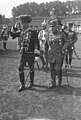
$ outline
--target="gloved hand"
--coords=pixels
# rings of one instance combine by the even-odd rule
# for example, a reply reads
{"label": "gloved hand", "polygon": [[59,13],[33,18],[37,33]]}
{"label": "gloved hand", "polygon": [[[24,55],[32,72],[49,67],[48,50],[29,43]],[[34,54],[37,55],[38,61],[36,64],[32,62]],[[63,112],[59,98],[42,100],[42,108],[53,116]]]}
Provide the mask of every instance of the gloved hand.
{"label": "gloved hand", "polygon": [[19,51],[21,55],[23,52],[23,47],[22,46],[20,50]]}
{"label": "gloved hand", "polygon": [[39,57],[40,55],[40,51],[37,49],[34,50],[35,58],[36,56]]}
{"label": "gloved hand", "polygon": [[20,50],[20,46],[18,45],[17,44],[17,49]]}
{"label": "gloved hand", "polygon": [[65,53],[65,51],[63,49],[62,52],[63,56]]}
{"label": "gloved hand", "polygon": [[51,48],[49,45],[48,52],[50,52]]}
{"label": "gloved hand", "polygon": [[37,48],[36,50],[35,48],[34,53],[39,54],[40,54],[40,52]]}

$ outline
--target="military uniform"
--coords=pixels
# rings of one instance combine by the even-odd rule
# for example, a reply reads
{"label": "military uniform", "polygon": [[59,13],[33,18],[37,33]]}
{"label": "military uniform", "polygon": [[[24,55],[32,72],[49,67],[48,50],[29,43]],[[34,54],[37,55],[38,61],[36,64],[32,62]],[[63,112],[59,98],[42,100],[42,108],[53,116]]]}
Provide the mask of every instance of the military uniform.
{"label": "military uniform", "polygon": [[2,33],[1,34],[1,38],[3,41],[3,49],[6,50],[7,49],[6,46],[9,36],[9,32],[7,26],[3,26]]}
{"label": "military uniform", "polygon": [[70,41],[70,43],[67,49],[66,60],[67,66],[71,67],[72,60],[72,56],[74,48],[74,44],[75,44],[77,40],[77,36],[76,32],[72,30],[72,28],[73,24],[71,23],[72,24],[69,23],[68,37]]}
{"label": "military uniform", "polygon": [[[19,44],[20,48],[19,46],[21,54],[21,55],[19,67],[19,73],[20,81],[21,85],[19,89],[19,92],[23,90],[24,88],[25,90],[25,84],[24,71],[24,67],[26,64],[27,61],[30,69],[30,83],[29,87],[32,87],[33,86],[34,78],[34,62],[35,56],[34,55],[34,51],[37,45],[36,44],[36,40],[37,42],[36,38],[38,37],[34,36],[37,34],[33,34],[36,32],[31,29],[27,28],[28,29],[23,30],[20,35],[20,39]],[[25,21],[23,22],[27,23],[29,22]],[[21,20],[22,22],[22,18],[21,16]]]}
{"label": "military uniform", "polygon": [[[45,64],[45,68],[48,69],[48,30],[46,29],[47,25],[45,21],[42,23],[42,30],[39,32],[38,37],[40,46],[40,50],[41,54],[40,57],[42,61],[43,65],[43,68]],[[44,58],[43,57],[44,54]],[[45,58],[45,60],[43,59]]]}
{"label": "military uniform", "polygon": [[[58,27],[58,23],[57,20],[53,21],[52,26],[51,25],[52,29],[49,34],[49,47],[50,45],[49,50],[49,59],[51,72],[52,83],[51,81],[52,85],[51,87],[57,86],[56,85],[56,74],[58,77],[59,81],[59,85],[61,85],[62,81],[62,67],[64,55],[64,53],[67,48],[69,44],[69,41],[63,33],[63,32],[58,29],[59,25]],[[53,27],[56,31],[54,33],[53,29]]]}

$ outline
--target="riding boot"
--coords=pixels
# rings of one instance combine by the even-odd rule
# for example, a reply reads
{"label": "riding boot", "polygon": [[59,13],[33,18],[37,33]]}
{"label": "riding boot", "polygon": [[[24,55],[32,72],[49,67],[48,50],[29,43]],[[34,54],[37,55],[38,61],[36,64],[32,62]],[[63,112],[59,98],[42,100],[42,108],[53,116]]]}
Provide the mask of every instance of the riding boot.
{"label": "riding boot", "polygon": [[52,88],[56,87],[56,76],[55,73],[52,77],[51,86],[50,88]]}
{"label": "riding boot", "polygon": [[46,59],[45,69],[46,71],[49,70],[48,63],[48,59]]}
{"label": "riding boot", "polygon": [[72,59],[70,56],[69,61],[69,67],[71,67]]}
{"label": "riding boot", "polygon": [[59,85],[60,87],[62,83],[62,71],[61,69],[58,73]]}
{"label": "riding boot", "polygon": [[19,74],[21,86],[20,85],[19,92],[20,92],[25,89],[25,85],[24,76],[24,72],[20,72]]}
{"label": "riding boot", "polygon": [[56,76],[51,82],[51,87],[49,88],[52,88],[56,87]]}
{"label": "riding boot", "polygon": [[51,87],[49,88],[54,88],[56,85],[56,72],[55,67],[55,63],[51,63],[50,61],[50,65],[51,77],[52,81],[51,82]]}
{"label": "riding boot", "polygon": [[4,41],[3,46],[4,50],[6,50],[6,43]]}
{"label": "riding boot", "polygon": [[41,55],[40,54],[40,58],[42,62],[42,64],[43,64],[41,68],[44,68],[45,64],[45,61],[43,56]]}
{"label": "riding boot", "polygon": [[68,64],[68,56],[66,56],[66,67]]}
{"label": "riding boot", "polygon": [[33,87],[34,79],[34,71],[31,71],[30,74],[30,85],[27,87],[29,88]]}

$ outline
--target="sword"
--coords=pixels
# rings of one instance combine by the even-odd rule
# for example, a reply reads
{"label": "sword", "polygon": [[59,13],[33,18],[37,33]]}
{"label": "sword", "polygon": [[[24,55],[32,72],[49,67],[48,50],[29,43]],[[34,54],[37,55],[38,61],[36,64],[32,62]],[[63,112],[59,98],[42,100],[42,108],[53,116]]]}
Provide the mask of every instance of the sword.
{"label": "sword", "polygon": [[69,84],[69,82],[67,72],[67,66],[65,66],[66,75],[67,81],[68,86]]}
{"label": "sword", "polygon": [[38,63],[35,59],[34,62],[30,69],[28,74],[27,75],[25,79],[25,85],[27,81],[30,74],[30,73],[34,67],[35,62],[36,63],[39,71],[40,69],[40,68]]}
{"label": "sword", "polygon": [[27,81],[30,74],[30,73],[34,67],[35,61],[34,62],[30,69],[28,74],[27,75],[25,79],[25,85]]}
{"label": "sword", "polygon": [[77,58],[80,59],[77,54],[74,48],[74,52]]}

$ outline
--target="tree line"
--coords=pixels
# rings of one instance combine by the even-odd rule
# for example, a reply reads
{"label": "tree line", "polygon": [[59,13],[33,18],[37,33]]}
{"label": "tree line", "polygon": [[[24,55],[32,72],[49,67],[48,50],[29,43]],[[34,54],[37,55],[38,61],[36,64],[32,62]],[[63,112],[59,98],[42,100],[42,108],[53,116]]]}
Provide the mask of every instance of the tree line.
{"label": "tree line", "polygon": [[22,14],[28,14],[29,16],[29,14],[33,17],[40,17],[38,16],[42,17],[46,17],[45,16],[49,17],[50,15],[50,10],[51,12],[52,8],[55,8],[57,11],[58,16],[64,16],[68,14],[81,14],[80,10],[81,12],[81,0],[71,0],[73,1],[69,0],[65,2],[62,2],[58,0],[57,0],[53,2],[51,2],[47,3],[49,2],[43,3],[38,4],[34,2],[28,3],[28,2],[23,4],[16,7],[13,7],[12,10],[12,16],[15,17],[16,17]]}

